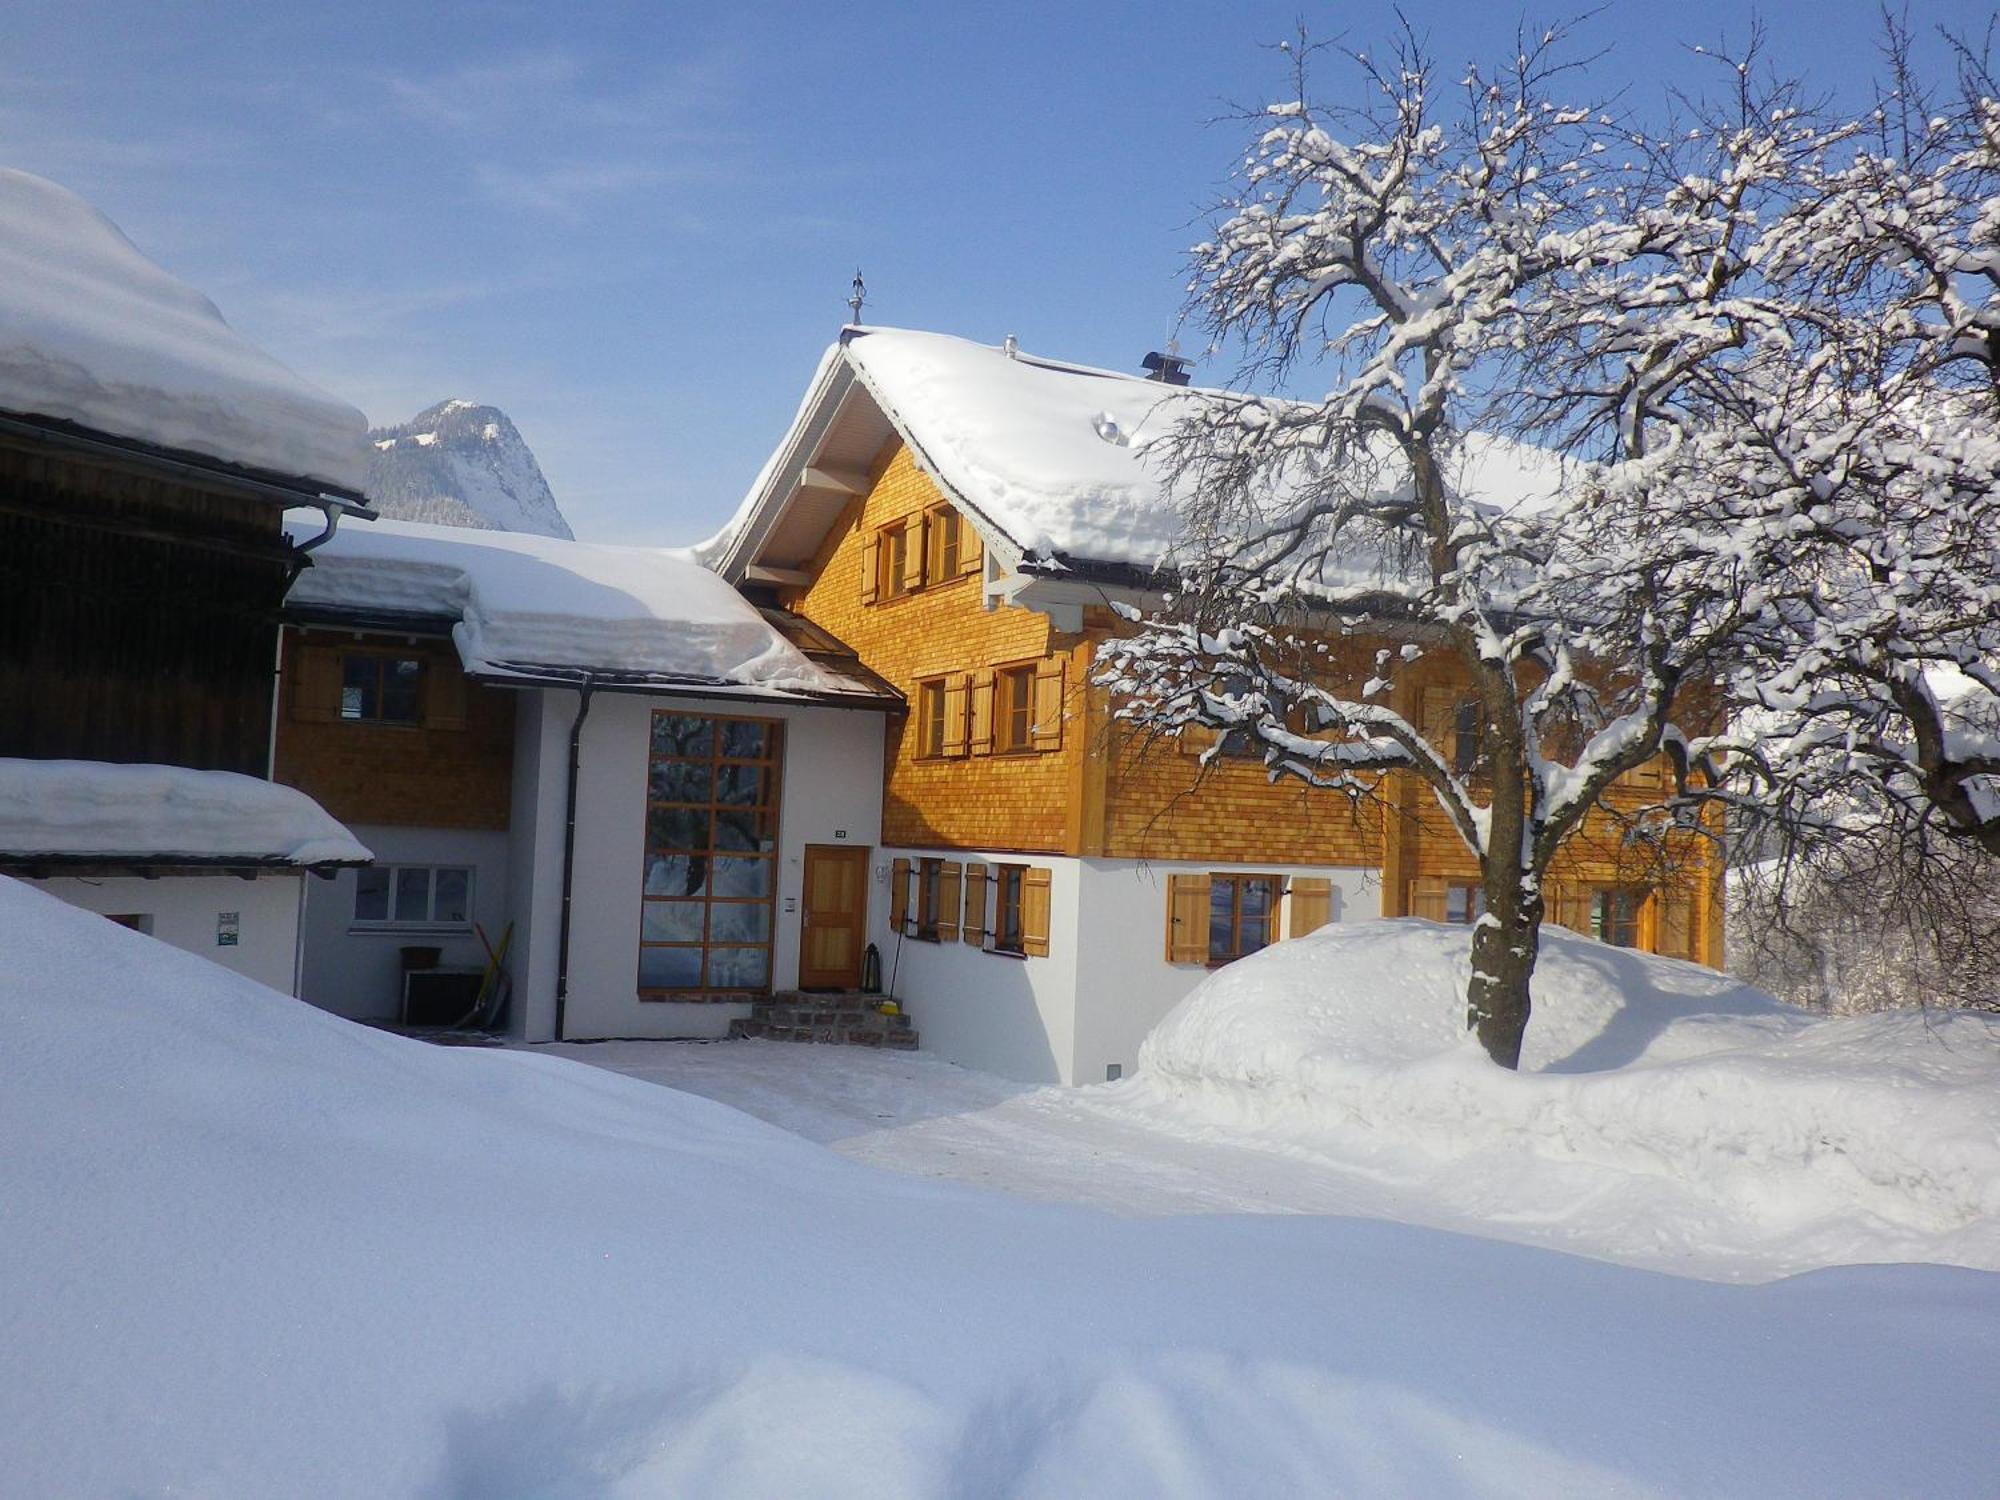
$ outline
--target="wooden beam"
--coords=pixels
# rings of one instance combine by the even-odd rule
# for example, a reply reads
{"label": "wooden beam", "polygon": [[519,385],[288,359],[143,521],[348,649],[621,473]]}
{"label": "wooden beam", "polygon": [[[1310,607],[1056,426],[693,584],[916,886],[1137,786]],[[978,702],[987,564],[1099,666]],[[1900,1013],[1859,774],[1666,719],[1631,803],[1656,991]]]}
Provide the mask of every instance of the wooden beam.
{"label": "wooden beam", "polygon": [[744,574],[746,582],[761,583],[782,586],[810,587],[815,575],[805,570],[752,564],[746,567]]}
{"label": "wooden beam", "polygon": [[868,476],[860,471],[814,466],[808,466],[801,472],[800,487],[808,488],[829,489],[853,495],[865,495],[871,486]]}

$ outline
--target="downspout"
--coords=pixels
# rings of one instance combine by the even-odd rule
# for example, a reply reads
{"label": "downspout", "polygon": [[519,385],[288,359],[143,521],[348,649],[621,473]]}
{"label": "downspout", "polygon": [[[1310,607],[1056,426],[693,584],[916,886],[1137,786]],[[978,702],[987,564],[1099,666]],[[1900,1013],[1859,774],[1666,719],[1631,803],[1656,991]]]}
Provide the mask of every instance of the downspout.
{"label": "downspout", "polygon": [[595,684],[594,674],[586,672],[579,686],[579,706],[570,731],[567,768],[566,818],[562,866],[559,918],[558,965],[555,999],[554,1042],[565,1041],[565,1020],[568,989],[571,934],[572,889],[581,732],[590,708]]}

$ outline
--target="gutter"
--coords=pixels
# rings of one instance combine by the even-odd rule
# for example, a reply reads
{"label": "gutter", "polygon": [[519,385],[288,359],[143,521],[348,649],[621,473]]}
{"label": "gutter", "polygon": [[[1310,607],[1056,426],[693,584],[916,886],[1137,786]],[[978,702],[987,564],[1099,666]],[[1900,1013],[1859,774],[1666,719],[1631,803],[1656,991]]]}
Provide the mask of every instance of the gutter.
{"label": "gutter", "polygon": [[579,691],[579,705],[570,730],[566,785],[566,816],[559,905],[558,970],[555,995],[554,1042],[565,1041],[566,1006],[568,994],[574,861],[581,732],[589,712],[596,683],[593,673],[585,672],[580,683],[571,683]]}

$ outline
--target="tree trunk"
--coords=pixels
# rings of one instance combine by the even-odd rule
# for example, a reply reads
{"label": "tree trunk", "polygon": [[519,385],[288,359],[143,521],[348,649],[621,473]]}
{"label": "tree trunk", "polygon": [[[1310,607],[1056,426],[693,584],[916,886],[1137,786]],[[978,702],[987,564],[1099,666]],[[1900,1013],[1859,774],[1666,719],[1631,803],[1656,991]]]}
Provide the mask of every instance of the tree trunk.
{"label": "tree trunk", "polygon": [[[1525,1031],[1531,1014],[1530,985],[1538,954],[1541,899],[1523,889],[1520,881],[1512,881],[1511,901],[1496,903],[1488,889],[1488,913],[1473,930],[1472,973],[1468,988],[1468,1023],[1493,1061],[1506,1069],[1518,1069]],[[1503,913],[1494,908],[1503,904],[1513,909]]]}

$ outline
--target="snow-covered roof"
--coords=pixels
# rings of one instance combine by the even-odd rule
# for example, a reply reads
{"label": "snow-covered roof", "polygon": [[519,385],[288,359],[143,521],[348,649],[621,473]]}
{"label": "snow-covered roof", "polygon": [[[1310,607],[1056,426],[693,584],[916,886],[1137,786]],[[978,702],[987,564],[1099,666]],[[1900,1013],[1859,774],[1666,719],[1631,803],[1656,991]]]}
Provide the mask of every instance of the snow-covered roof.
{"label": "snow-covered roof", "polygon": [[[727,570],[744,567],[759,521],[789,501],[785,455],[796,472],[816,461],[801,438],[817,440],[830,429],[829,410],[846,396],[838,376],[850,371],[940,488],[1026,557],[1152,569],[1162,561],[1180,532],[1180,512],[1170,492],[1160,440],[1219,393],[1048,359],[943,334],[883,328],[853,328],[825,356],[791,432],[763,470],[730,526],[700,549]],[[1540,450],[1482,433],[1463,442],[1457,483],[1463,493],[1503,508],[1549,499],[1562,484],[1558,459]]]}
{"label": "snow-covered roof", "polygon": [[366,421],[362,413],[305,381],[231,330],[210,300],[144,257],[109,219],[67,189],[28,173],[0,168],[0,410],[75,423],[101,433],[358,494],[366,478]]}
{"label": "snow-covered roof", "polygon": [[173,864],[177,862],[314,865],[368,863],[373,854],[304,792],[246,775],[173,766],[62,760],[0,759],[0,859],[12,865],[37,861]]}
{"label": "snow-covered roof", "polygon": [[[453,638],[468,673],[529,679],[582,672],[775,696],[882,698],[880,683],[810,658],[729,585],[682,549],[603,545],[547,537],[382,519],[366,527],[343,527],[317,552],[288,595],[289,607],[366,616],[423,616],[453,622]],[[316,523],[287,522],[300,537],[318,529]]]}

